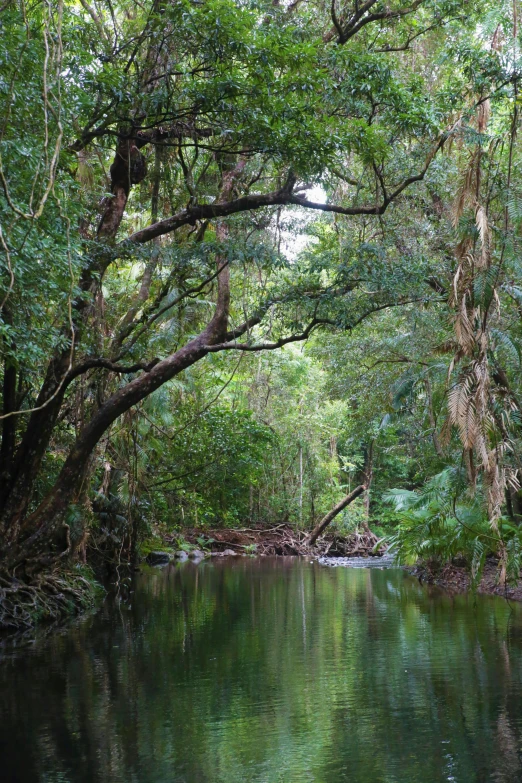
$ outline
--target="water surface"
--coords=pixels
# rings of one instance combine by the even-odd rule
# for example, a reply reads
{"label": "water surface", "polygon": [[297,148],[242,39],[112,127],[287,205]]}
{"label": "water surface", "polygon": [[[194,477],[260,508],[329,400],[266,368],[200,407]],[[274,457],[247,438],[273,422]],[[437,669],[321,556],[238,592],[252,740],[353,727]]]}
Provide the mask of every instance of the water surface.
{"label": "water surface", "polygon": [[519,783],[522,778],[522,612],[495,598],[450,597],[428,590],[398,570],[328,568],[296,559],[247,559],[179,565],[139,576],[131,606],[108,605],[97,615],[38,644],[32,650],[4,659],[0,667],[0,780],[12,783],[117,783],[437,783],[441,781]]}

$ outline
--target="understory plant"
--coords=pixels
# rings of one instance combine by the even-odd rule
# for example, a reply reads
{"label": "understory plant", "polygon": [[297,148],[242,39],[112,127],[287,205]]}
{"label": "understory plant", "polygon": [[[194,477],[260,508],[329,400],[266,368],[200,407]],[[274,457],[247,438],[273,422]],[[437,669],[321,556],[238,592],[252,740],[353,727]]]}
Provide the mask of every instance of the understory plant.
{"label": "understory plant", "polygon": [[492,528],[482,486],[478,483],[472,495],[467,485],[465,471],[457,467],[447,467],[432,478],[418,491],[399,489],[391,490],[384,499],[395,508],[398,522],[394,532],[386,540],[399,563],[411,565],[419,561],[443,564],[451,561],[455,558],[463,558],[471,571],[472,587],[476,588],[480,582],[487,556],[500,557],[499,582],[517,582],[520,571],[522,551],[522,529],[505,516],[499,517],[498,530]]}

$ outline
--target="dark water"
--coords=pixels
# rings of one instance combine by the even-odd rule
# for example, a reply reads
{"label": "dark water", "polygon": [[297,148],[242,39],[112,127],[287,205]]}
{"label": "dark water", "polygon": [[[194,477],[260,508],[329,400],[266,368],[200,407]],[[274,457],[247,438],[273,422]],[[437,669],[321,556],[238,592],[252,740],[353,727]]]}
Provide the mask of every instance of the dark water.
{"label": "dark water", "polygon": [[139,577],[131,607],[110,607],[74,628],[39,643],[32,651],[3,660],[0,669],[0,780],[13,782],[174,783],[436,783],[440,781],[518,783],[522,780],[522,609],[492,598],[452,598],[429,592],[398,570],[332,569],[300,561],[244,559],[230,563],[187,564]]}

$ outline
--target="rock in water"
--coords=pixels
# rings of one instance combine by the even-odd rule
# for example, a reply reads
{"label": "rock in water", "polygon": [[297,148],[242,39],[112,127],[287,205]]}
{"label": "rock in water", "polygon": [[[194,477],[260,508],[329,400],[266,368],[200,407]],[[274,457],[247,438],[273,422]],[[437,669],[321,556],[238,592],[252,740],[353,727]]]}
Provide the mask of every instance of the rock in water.
{"label": "rock in water", "polygon": [[151,565],[156,566],[169,564],[171,557],[169,553],[160,551],[150,551],[145,560]]}
{"label": "rock in water", "polygon": [[178,550],[174,554],[175,559],[182,561],[184,561],[188,559],[188,555],[186,551],[182,550]]}
{"label": "rock in water", "polygon": [[199,560],[204,558],[204,554],[205,553],[200,550],[194,549],[196,550],[192,550],[189,554],[189,557],[194,560]]}

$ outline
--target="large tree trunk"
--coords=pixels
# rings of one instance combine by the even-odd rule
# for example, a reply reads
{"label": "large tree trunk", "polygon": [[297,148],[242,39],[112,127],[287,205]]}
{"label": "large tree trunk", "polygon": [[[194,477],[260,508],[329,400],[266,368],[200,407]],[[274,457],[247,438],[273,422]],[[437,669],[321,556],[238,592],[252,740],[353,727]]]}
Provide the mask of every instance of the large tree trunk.
{"label": "large tree trunk", "polygon": [[[73,303],[72,314],[72,335],[70,323],[64,324],[62,332],[73,344],[57,351],[49,363],[44,382],[38,396],[21,441],[12,459],[9,474],[0,494],[0,533],[4,547],[9,547],[18,537],[21,523],[27,512],[32,498],[33,487],[60,413],[67,385],[66,380],[87,319],[93,296],[111,260],[111,253],[101,245],[98,253],[93,253],[86,263],[80,278],[79,287],[81,293]],[[122,220],[131,186],[145,177],[145,168],[142,156],[133,140],[124,139],[118,143],[111,171],[111,189],[113,196],[108,199],[98,230],[98,237],[105,243],[114,240]],[[14,417],[5,422],[15,422]]]}
{"label": "large tree trunk", "polygon": [[[1,428],[0,463],[0,509],[6,489],[10,484],[13,458],[15,450],[16,424],[15,417],[8,415],[16,410],[16,395],[17,371],[14,363],[7,354],[4,364],[4,373],[2,395],[2,413],[3,417]],[[5,307],[3,316],[4,322],[10,324],[11,320],[9,309]]]}
{"label": "large tree trunk", "polygon": [[337,515],[343,511],[347,506],[366,491],[366,484],[361,484],[346,496],[327,514],[323,518],[313,530],[308,539],[308,545],[314,545],[318,538]]}
{"label": "large tree trunk", "polygon": [[[99,440],[116,419],[165,383],[207,355],[209,347],[223,341],[227,334],[230,299],[230,270],[226,257],[218,256],[216,260],[218,289],[215,313],[206,328],[186,345],[116,392],[99,408],[79,434],[52,490],[35,511],[23,521],[17,520],[17,536],[3,539],[9,546],[3,554],[9,571],[30,562],[37,566],[45,565],[57,557],[48,550],[60,527],[65,527],[64,520],[68,507],[79,499],[84,489],[85,478],[92,454]],[[242,158],[233,169],[224,173],[220,201],[230,198],[238,178],[246,165]],[[227,240],[228,232],[225,223],[218,223],[216,234],[221,241]],[[74,544],[67,529],[66,542],[68,551],[74,552]]]}
{"label": "large tree trunk", "polygon": [[53,489],[33,514],[26,518],[22,525],[19,539],[15,548],[6,558],[10,568],[20,563],[35,551],[45,550],[48,539],[56,528],[63,524],[64,515],[69,505],[78,498],[93,450],[104,433],[119,416],[146,397],[166,382],[205,356],[208,351],[204,348],[212,337],[208,329],[170,357],[157,364],[153,369],[132,381],[109,398],[80,433],[61,471]]}
{"label": "large tree trunk", "polygon": [[63,381],[70,365],[69,351],[60,356],[56,356],[49,365],[44,383],[36,401],[35,410],[30,416],[20,444],[12,460],[8,481],[5,485],[0,508],[0,531],[6,538],[7,543],[15,539],[19,530],[19,524],[26,512],[31,499],[33,486],[47,448],[61,408],[65,386],[60,387],[60,380]]}

